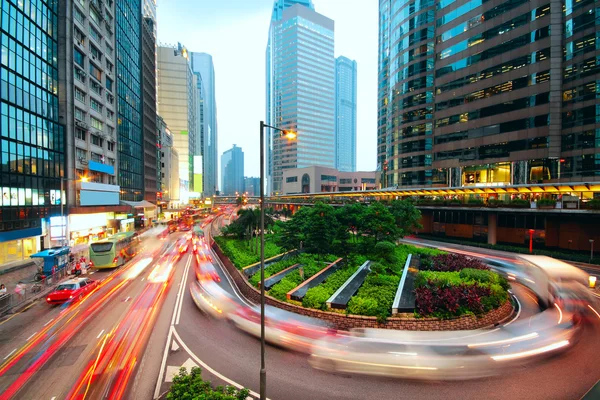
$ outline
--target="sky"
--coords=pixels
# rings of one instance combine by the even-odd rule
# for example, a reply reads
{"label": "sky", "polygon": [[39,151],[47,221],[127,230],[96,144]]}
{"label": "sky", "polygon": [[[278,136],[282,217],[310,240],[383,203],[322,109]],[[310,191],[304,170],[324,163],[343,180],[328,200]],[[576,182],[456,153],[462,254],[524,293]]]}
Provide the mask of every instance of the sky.
{"label": "sky", "polygon": [[[179,42],[191,51],[212,54],[215,70],[215,84],[217,111],[219,163],[221,154],[235,144],[244,150],[246,176],[259,176],[259,122],[265,119],[265,54],[273,0],[158,0],[157,23],[159,45],[175,45]],[[316,12],[335,20],[335,57],[342,55],[357,61],[357,169],[361,171],[373,171],[376,167],[377,102],[378,2],[374,0],[313,0]]]}

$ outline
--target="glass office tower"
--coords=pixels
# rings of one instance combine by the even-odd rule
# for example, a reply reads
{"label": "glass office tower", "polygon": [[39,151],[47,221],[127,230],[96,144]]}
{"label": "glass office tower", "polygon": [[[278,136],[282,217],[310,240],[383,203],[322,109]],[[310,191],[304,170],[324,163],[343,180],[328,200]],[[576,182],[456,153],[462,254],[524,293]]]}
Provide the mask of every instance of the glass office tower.
{"label": "glass office tower", "polygon": [[142,73],[141,66],[142,62],[141,39],[142,26],[141,5],[141,0],[121,0],[116,2],[116,31],[118,118],[118,137],[119,183],[121,190],[121,199],[129,201],[142,201],[144,193],[144,182],[143,178],[144,162],[142,123],[142,87],[141,83]]}
{"label": "glass office tower", "polygon": [[0,207],[0,264],[25,259],[40,249],[41,245],[39,238],[42,234],[42,219],[52,216],[60,216],[60,203],[64,197],[60,190],[65,164],[65,145],[64,130],[58,119],[58,72],[57,68],[58,2],[45,0],[36,2],[0,0],[0,138],[0,174],[1,200]]}
{"label": "glass office tower", "polygon": [[335,108],[335,128],[336,126],[335,142],[336,170],[343,172],[352,172],[356,171],[356,123],[357,97],[357,66],[356,61],[341,56],[336,59],[335,98],[336,103]]}
{"label": "glass office tower", "polygon": [[[276,53],[272,51],[272,46],[275,32],[274,28],[274,24],[282,18],[283,10],[295,4],[300,4],[314,11],[314,6],[311,0],[276,0],[274,1],[266,53],[266,124],[274,126],[279,126],[274,114],[276,102],[275,93],[273,89],[274,72],[273,67],[273,59]],[[267,141],[266,164],[267,184],[266,193],[271,193],[272,189],[272,137],[271,132],[267,130],[266,135]]]}
{"label": "glass office tower", "polygon": [[382,171],[384,186],[478,186],[533,183],[566,180],[582,181],[600,175],[600,107],[597,103],[599,83],[597,76],[600,65],[600,10],[593,0],[571,1],[552,0],[539,2],[520,0],[466,1],[462,0],[416,1],[380,0],[378,124],[378,161]]}
{"label": "glass office tower", "polygon": [[281,20],[272,23],[272,79],[268,84],[271,90],[270,97],[272,102],[269,110],[271,114],[271,124],[283,129],[290,129],[299,133],[293,142],[272,133],[270,141],[271,190],[274,194],[280,192],[284,169],[317,165],[335,168],[335,69],[334,46],[334,21],[302,5],[296,4],[283,10]]}

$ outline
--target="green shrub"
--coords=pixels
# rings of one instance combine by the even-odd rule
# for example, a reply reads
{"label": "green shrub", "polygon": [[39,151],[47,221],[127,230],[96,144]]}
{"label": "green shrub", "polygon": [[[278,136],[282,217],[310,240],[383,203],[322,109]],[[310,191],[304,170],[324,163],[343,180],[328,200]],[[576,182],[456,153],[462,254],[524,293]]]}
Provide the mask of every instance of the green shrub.
{"label": "green shrub", "polygon": [[508,204],[513,207],[525,208],[529,208],[530,206],[530,201],[516,198],[517,199],[512,199]]}
{"label": "green shrub", "polygon": [[321,284],[308,290],[303,299],[302,303],[304,307],[318,309],[326,309],[326,302],[331,295],[344,284],[347,280],[358,269],[357,265],[352,267],[344,268],[337,271],[332,274]]}
{"label": "green shrub", "polygon": [[[217,243],[223,252],[238,269],[240,269],[260,261],[260,254],[254,252],[253,248],[248,246],[248,241],[229,237],[217,236],[213,238]],[[270,258],[282,253],[282,249],[274,243],[274,239],[273,235],[265,235],[265,259]]]}
{"label": "green shrub", "polygon": [[550,206],[554,207],[556,205],[556,201],[557,200],[544,198],[537,201],[537,206],[542,207],[546,206]]}
{"label": "green shrub", "polygon": [[286,280],[287,277],[275,285],[269,290],[268,294],[273,297],[281,301],[287,301],[286,294],[293,289],[298,286],[295,282],[291,280]]}
{"label": "green shrub", "polygon": [[482,199],[478,198],[469,198],[467,203],[470,205],[483,205],[484,203]]}
{"label": "green shrub", "polygon": [[383,241],[376,244],[374,249],[374,253],[377,258],[389,264],[394,264],[398,262],[395,250],[397,246],[393,243],[387,241]]}
{"label": "green shrub", "polygon": [[203,379],[201,375],[201,369],[195,366],[188,375],[186,368],[181,368],[179,374],[175,376],[166,398],[169,400],[245,400],[249,395],[249,389],[244,389],[239,390],[231,386],[219,386],[213,389],[210,382]]}
{"label": "green shrub", "polygon": [[[271,264],[265,267],[265,279],[291,266],[299,263],[299,257],[293,257],[288,259],[279,261]],[[252,286],[258,287],[258,283],[260,282],[260,270],[250,277],[249,281]]]}
{"label": "green shrub", "polygon": [[497,308],[504,304],[508,298],[508,294],[506,290],[502,288],[499,284],[492,284],[489,286],[492,293],[488,296],[482,297],[481,302],[483,304],[485,311],[489,311],[493,309]]}
{"label": "green shrub", "polygon": [[378,302],[371,298],[358,297],[356,296],[351,298],[348,304],[347,310],[349,314],[371,316],[376,316],[378,312]]}
{"label": "green shrub", "polygon": [[600,199],[593,199],[586,203],[585,204],[587,208],[596,210],[600,209]]}
{"label": "green shrub", "polygon": [[414,284],[415,288],[424,287],[428,285],[428,282],[430,282],[435,286],[440,288],[454,286],[458,286],[463,283],[468,282],[473,282],[461,278],[460,272],[447,272],[425,271],[419,271],[415,279]]}
{"label": "green shrub", "polygon": [[497,199],[489,199],[488,201],[488,205],[493,206],[501,206],[505,205],[505,202],[501,200]]}

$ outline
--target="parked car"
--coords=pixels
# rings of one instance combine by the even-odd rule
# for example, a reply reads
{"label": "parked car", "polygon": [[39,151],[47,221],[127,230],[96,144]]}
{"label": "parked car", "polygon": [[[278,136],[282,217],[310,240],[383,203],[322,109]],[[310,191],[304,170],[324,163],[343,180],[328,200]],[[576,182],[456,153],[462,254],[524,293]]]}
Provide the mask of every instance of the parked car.
{"label": "parked car", "polygon": [[76,278],[64,282],[57,286],[55,290],[46,297],[47,304],[61,304],[66,302],[83,298],[83,297],[97,286],[97,282],[87,278]]}

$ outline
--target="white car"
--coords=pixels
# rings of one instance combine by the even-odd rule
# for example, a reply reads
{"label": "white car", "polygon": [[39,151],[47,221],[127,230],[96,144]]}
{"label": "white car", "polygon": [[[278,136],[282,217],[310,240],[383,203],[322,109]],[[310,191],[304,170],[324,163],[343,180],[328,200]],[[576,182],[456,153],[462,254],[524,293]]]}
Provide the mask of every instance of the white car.
{"label": "white car", "polygon": [[[334,334],[334,331],[327,326],[324,322],[309,317],[303,316],[274,307],[269,306],[265,306],[265,339],[268,343],[291,350],[307,353],[311,351],[312,346],[315,341]],[[256,337],[260,337],[260,306],[240,308],[230,315],[231,321],[240,329]]]}
{"label": "white car", "polygon": [[222,288],[214,281],[204,281],[202,284],[196,281],[191,283],[190,287],[190,291],[192,298],[195,303],[201,310],[215,318],[220,319],[227,318],[229,314],[235,311],[239,306],[234,297]]}

